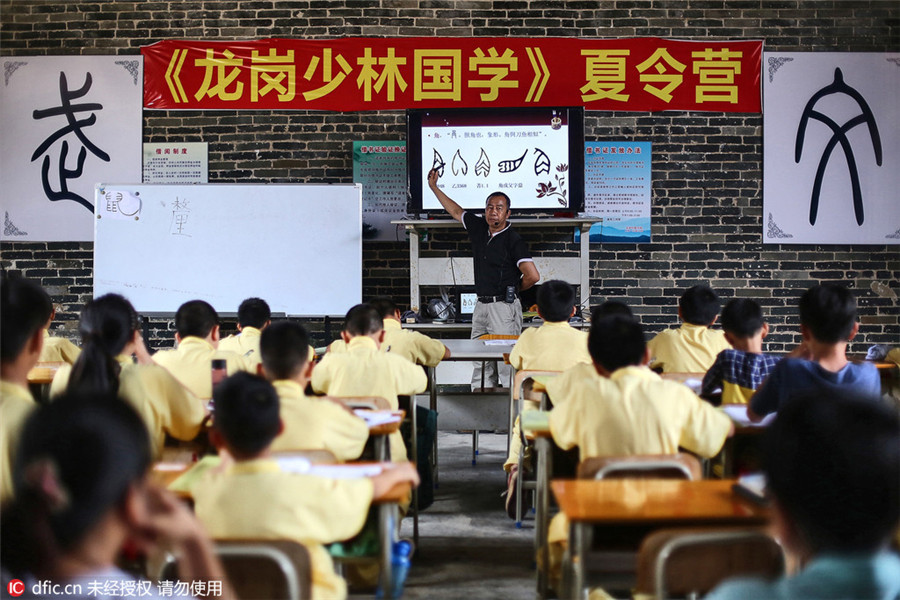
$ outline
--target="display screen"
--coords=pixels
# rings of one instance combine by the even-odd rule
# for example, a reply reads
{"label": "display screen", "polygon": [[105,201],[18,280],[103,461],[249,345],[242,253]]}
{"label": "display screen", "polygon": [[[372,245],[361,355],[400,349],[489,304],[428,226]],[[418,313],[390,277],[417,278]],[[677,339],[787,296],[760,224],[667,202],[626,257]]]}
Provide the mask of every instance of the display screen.
{"label": "display screen", "polygon": [[461,292],[459,295],[460,303],[460,315],[471,315],[474,313],[474,309],[477,302],[477,293],[473,292]]}
{"label": "display screen", "polygon": [[464,209],[483,209],[488,195],[496,191],[505,192],[510,198],[513,211],[540,212],[579,212],[583,205],[583,111],[580,107],[568,108],[537,107],[533,108],[471,109],[439,109],[408,112],[408,153],[410,212],[415,213],[444,210],[428,185],[427,174],[432,168],[438,170],[440,188]]}

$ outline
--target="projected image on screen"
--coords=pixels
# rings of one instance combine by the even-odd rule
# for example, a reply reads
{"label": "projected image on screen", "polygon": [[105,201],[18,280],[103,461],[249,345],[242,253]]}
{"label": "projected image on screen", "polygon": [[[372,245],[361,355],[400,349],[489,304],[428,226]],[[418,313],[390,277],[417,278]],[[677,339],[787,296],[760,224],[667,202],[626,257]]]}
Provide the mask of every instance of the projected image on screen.
{"label": "projected image on screen", "polygon": [[423,172],[420,190],[423,210],[440,210],[441,206],[429,188],[424,173],[433,168],[440,173],[439,187],[464,208],[483,208],[488,193],[499,190],[511,197],[513,210],[532,209],[563,210],[571,206],[570,122],[567,109],[547,109],[473,112],[424,111],[421,115],[421,165]]}

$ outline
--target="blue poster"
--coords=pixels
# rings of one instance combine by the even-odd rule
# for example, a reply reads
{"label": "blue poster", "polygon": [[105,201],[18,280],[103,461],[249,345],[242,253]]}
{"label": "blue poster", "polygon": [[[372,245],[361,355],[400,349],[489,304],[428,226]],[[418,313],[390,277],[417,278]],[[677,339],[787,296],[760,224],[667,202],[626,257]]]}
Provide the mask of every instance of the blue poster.
{"label": "blue poster", "polygon": [[590,243],[645,243],[651,241],[651,158],[652,146],[650,142],[586,142],[585,147],[584,175],[585,179],[585,215],[602,217],[603,221],[592,226],[590,232]]}

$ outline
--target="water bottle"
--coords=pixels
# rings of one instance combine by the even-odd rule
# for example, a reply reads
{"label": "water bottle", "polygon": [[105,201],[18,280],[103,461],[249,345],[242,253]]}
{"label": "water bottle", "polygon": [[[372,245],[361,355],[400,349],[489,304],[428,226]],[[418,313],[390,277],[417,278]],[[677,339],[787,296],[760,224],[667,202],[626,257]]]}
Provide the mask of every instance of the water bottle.
{"label": "water bottle", "polygon": [[[392,550],[392,557],[391,561],[393,578],[392,597],[397,598],[402,597],[405,582],[408,574],[411,561],[412,545],[410,541],[406,540],[400,540],[393,543]],[[382,582],[376,593],[376,598],[383,598]]]}

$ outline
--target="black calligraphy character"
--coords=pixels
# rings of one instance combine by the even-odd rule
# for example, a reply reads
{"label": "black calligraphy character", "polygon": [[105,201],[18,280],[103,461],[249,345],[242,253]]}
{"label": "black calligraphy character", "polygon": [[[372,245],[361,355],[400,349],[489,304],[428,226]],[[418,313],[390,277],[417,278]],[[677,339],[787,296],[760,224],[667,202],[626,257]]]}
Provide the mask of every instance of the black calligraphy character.
{"label": "black calligraphy character", "polygon": [[[872,140],[877,166],[882,166],[882,150],[880,138],[874,116],[868,104],[859,92],[845,83],[840,68],[836,68],[833,82],[815,93],[810,99],[803,111],[798,131],[795,148],[795,162],[800,163],[807,123],[810,118],[820,121],[832,129],[832,136],[825,148],[817,168],[811,197],[809,221],[811,225],[815,224],[824,173],[831,155],[836,145],[840,144],[846,159],[851,181],[854,211],[858,225],[863,225],[864,216],[861,190],[855,157],[846,133],[859,124],[866,123]],[[835,121],[814,109],[815,104],[822,98],[831,94],[844,94],[856,101],[862,113],[839,126]]]}
{"label": "black calligraphy character", "polygon": [[37,120],[53,116],[64,115],[69,125],[60,128],[40,144],[31,157],[32,162],[46,152],[52,144],[62,137],[73,132],[83,145],[79,150],[76,169],[69,169],[65,166],[68,153],[68,143],[64,140],[62,144],[59,158],[58,173],[60,190],[55,192],[51,187],[49,178],[50,164],[50,156],[45,156],[42,165],[42,183],[45,194],[50,201],[74,200],[93,213],[93,205],[86,199],[68,189],[67,180],[81,177],[88,148],[95,156],[106,162],[110,160],[109,155],[90,141],[82,129],[91,126],[96,122],[96,115],[92,113],[88,118],[76,120],[76,113],[90,111],[102,110],[103,106],[97,103],[72,104],[72,100],[85,96],[91,88],[92,78],[90,72],[86,73],[85,83],[80,89],[69,91],[65,73],[60,71],[60,82],[59,86],[61,106],[52,108],[33,111],[33,119]]}

